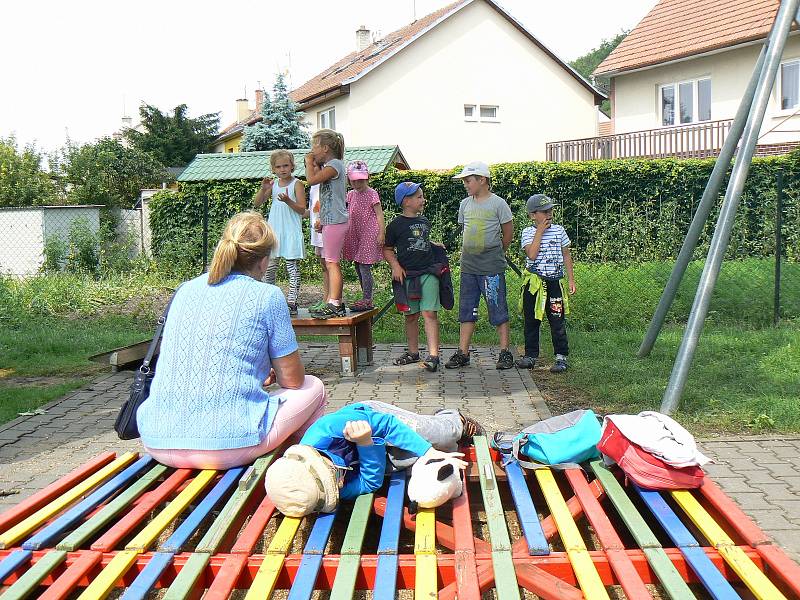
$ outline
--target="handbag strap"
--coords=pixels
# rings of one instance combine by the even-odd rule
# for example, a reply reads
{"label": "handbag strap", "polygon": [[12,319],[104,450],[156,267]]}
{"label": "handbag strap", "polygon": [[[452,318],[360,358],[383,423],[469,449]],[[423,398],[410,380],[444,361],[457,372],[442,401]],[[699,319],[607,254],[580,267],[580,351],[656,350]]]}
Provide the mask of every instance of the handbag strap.
{"label": "handbag strap", "polygon": [[167,303],[167,304],[162,315],[158,320],[154,336],[149,346],[141,366],[139,370],[143,373],[150,373],[150,365],[157,346],[162,336],[164,327],[170,307],[177,293],[177,288]]}

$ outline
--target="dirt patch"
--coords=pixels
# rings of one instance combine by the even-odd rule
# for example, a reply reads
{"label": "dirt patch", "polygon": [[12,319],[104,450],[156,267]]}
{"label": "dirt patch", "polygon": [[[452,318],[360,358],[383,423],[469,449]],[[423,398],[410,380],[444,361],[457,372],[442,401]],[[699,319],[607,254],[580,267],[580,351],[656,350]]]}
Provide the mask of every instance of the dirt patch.
{"label": "dirt patch", "polygon": [[584,391],[569,385],[561,374],[554,374],[549,372],[549,365],[542,365],[531,370],[532,377],[553,415],[563,414],[573,410],[590,408],[598,414],[606,414],[609,410],[609,405],[602,405],[593,401],[591,397]]}

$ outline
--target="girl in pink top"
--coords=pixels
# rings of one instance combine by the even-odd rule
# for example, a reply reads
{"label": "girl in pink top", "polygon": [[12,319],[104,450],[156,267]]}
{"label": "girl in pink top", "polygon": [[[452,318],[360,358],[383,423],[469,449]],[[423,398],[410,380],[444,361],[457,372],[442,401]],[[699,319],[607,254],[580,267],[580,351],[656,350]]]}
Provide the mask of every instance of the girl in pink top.
{"label": "girl in pink top", "polygon": [[350,306],[350,310],[354,312],[372,310],[373,283],[372,266],[382,260],[382,251],[385,226],[384,217],[378,193],[368,185],[369,172],[365,161],[357,160],[349,163],[347,167],[347,175],[353,188],[347,194],[350,227],[345,239],[344,254],[345,259],[354,261],[364,297]]}

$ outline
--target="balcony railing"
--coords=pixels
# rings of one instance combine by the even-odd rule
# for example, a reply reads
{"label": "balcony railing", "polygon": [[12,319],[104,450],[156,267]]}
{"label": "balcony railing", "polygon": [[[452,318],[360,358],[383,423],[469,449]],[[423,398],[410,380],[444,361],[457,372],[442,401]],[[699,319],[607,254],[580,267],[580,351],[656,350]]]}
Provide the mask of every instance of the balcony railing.
{"label": "balcony railing", "polygon": [[547,160],[556,162],[622,158],[662,158],[666,157],[687,158],[704,158],[718,155],[732,125],[733,120],[721,120],[689,125],[615,134],[607,136],[547,143]]}

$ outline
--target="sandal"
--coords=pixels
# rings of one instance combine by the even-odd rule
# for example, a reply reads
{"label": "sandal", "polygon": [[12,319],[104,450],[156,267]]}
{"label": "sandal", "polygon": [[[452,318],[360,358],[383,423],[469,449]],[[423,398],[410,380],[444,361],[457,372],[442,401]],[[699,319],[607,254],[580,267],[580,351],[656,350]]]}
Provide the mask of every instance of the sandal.
{"label": "sandal", "polygon": [[394,360],[394,365],[406,365],[419,362],[420,359],[419,352],[413,354],[406,350],[401,356]]}
{"label": "sandal", "polygon": [[467,444],[471,443],[473,437],[479,435],[485,435],[485,428],[474,419],[465,415],[459,411],[462,422],[462,435],[459,441],[462,444]]}

